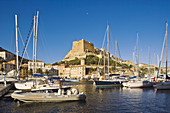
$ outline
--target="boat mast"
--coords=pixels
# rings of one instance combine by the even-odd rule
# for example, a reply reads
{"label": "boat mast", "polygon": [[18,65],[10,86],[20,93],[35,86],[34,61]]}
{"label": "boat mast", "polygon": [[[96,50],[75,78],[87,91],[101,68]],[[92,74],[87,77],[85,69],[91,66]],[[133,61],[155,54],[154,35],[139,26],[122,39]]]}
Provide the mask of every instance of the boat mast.
{"label": "boat mast", "polygon": [[37,65],[36,66],[37,52],[37,38],[38,24],[38,19],[39,11],[37,11],[37,16],[34,16],[34,20],[33,33],[33,74],[36,73]]}
{"label": "boat mast", "polygon": [[[135,52],[133,52],[133,61],[135,64]],[[133,66],[133,73],[135,70],[135,66]]]}
{"label": "boat mast", "polygon": [[116,59],[115,66],[115,72],[116,74],[117,62],[117,39],[115,43],[116,47],[116,49],[115,53],[116,51],[115,55]]}
{"label": "boat mast", "polygon": [[138,74],[137,72],[137,77],[139,77],[139,54],[138,41],[138,31],[137,34],[137,68]]}
{"label": "boat mast", "polygon": [[156,62],[155,51],[154,53],[154,76],[155,74],[155,68]]}
{"label": "boat mast", "polygon": [[167,55],[168,51],[168,45],[167,32],[168,26],[168,22],[166,22],[166,79],[167,77],[167,73],[168,61],[167,63],[168,59]]}
{"label": "boat mast", "polygon": [[18,59],[18,52],[19,54],[18,49],[18,30],[17,19],[17,15],[15,15],[15,22],[16,26],[15,24],[16,34],[16,63],[17,67],[16,67],[17,69],[16,73],[17,71],[17,79],[19,76],[19,72]]}
{"label": "boat mast", "polygon": [[148,78],[150,79],[150,46],[148,49],[148,76],[149,74]]}
{"label": "boat mast", "polygon": [[134,53],[135,57],[134,62],[136,65],[135,64],[136,73],[135,71],[136,75],[135,73],[136,77],[138,74],[137,61],[137,51],[136,53],[137,50],[135,45],[134,49]]}
{"label": "boat mast", "polygon": [[108,78],[109,76],[109,55],[110,57],[109,50],[109,25],[107,23],[107,41],[108,45],[107,43],[108,55]]}
{"label": "boat mast", "polygon": [[105,56],[106,52],[104,48],[104,78],[106,78],[105,75]]}
{"label": "boat mast", "polygon": [[36,70],[35,67],[36,63],[35,65],[35,17],[34,15],[34,20],[33,33],[33,73],[34,75],[36,71],[34,70]]}
{"label": "boat mast", "polygon": [[[36,64],[37,54],[37,37],[38,25],[38,19],[39,11],[37,11],[36,22],[36,28],[35,41],[35,64]],[[37,65],[35,65],[35,74],[36,72],[37,66],[36,68]]]}

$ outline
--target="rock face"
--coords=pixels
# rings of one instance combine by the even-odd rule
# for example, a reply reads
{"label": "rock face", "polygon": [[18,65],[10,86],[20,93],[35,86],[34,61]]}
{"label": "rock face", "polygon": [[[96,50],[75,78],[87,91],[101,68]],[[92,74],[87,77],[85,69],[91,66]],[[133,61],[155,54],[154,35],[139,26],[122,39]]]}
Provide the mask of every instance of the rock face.
{"label": "rock face", "polygon": [[74,41],[72,46],[72,50],[69,52],[68,53],[64,59],[65,60],[71,60],[75,58],[75,57],[80,58],[85,58],[86,57],[86,53],[90,52],[94,53],[95,51],[94,44],[83,39],[82,40]]}

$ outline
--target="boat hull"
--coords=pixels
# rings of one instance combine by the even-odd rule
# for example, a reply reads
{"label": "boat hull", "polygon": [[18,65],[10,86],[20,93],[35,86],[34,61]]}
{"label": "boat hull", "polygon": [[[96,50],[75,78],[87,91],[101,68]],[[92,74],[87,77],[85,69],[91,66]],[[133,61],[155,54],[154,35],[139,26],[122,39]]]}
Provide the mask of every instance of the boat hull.
{"label": "boat hull", "polygon": [[87,97],[83,94],[71,95],[55,95],[55,94],[53,95],[49,94],[49,93],[41,95],[39,94],[35,95],[37,94],[30,95],[26,95],[13,93],[11,96],[13,98],[23,102],[57,102],[72,101],[85,100],[86,98]]}
{"label": "boat hull", "polygon": [[159,82],[161,83],[156,83],[156,86],[157,90],[170,90],[170,82]]}
{"label": "boat hull", "polygon": [[121,86],[121,83],[118,81],[94,81],[94,85],[97,87],[116,87],[117,85],[117,87]]}
{"label": "boat hull", "polygon": [[33,81],[28,81],[30,82],[20,83],[19,82],[17,83],[18,82],[14,83],[14,85],[16,89],[20,89],[24,90],[31,89],[33,86]]}
{"label": "boat hull", "polygon": [[136,88],[142,88],[153,87],[153,84],[151,82],[147,81],[135,81],[133,82],[127,82],[123,83],[124,88],[125,87]]}

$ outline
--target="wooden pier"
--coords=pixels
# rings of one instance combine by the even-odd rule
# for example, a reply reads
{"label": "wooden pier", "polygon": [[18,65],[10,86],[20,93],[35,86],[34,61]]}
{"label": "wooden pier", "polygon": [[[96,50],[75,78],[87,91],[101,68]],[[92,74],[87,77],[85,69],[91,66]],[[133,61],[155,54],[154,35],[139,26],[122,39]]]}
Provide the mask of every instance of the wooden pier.
{"label": "wooden pier", "polygon": [[10,89],[11,89],[14,84],[15,83],[11,83],[9,84],[5,85],[7,86],[3,86],[3,84],[0,84],[0,97],[1,97],[7,93],[8,93]]}

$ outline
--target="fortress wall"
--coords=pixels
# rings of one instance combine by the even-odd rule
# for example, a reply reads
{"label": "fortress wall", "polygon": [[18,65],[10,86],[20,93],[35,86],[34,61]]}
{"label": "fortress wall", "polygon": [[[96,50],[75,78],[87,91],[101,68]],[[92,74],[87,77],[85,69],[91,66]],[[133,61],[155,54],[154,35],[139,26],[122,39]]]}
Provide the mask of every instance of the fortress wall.
{"label": "fortress wall", "polygon": [[95,52],[94,45],[93,43],[83,40],[84,45],[83,43],[84,47],[84,51],[89,51],[94,53]]}
{"label": "fortress wall", "polygon": [[72,53],[83,53],[84,51],[83,47],[82,40],[78,40],[80,41],[74,41],[73,44],[72,49]]}
{"label": "fortress wall", "polygon": [[85,57],[83,56],[87,53],[85,52],[90,52],[94,53],[95,52],[94,45],[93,43],[86,41],[84,39],[77,41],[73,41],[72,50],[69,52],[68,53],[64,59],[67,60],[65,59],[69,59],[69,60],[73,58],[82,56]]}

